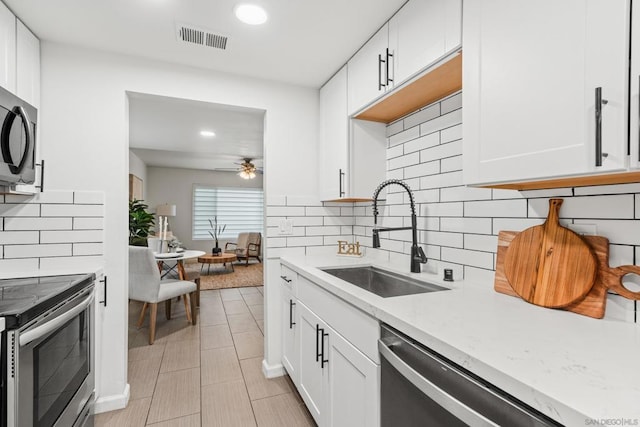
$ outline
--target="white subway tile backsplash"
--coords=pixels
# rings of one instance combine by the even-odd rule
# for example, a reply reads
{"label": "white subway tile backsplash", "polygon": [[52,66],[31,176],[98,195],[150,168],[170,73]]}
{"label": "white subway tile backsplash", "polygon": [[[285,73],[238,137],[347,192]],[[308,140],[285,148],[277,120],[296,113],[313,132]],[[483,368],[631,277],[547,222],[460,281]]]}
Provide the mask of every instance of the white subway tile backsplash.
{"label": "white subway tile backsplash", "polygon": [[[324,217],[324,226],[352,226],[354,223],[354,216],[348,216],[332,217],[326,216],[328,217]],[[321,224],[308,224],[311,225],[323,225]]]}
{"label": "white subway tile backsplash", "polygon": [[4,230],[16,230],[14,231],[23,230],[72,230],[72,218],[25,218],[13,217],[13,218],[4,218]]}
{"label": "white subway tile backsplash", "polygon": [[306,227],[306,236],[318,236],[335,235],[339,235],[341,230],[340,226],[320,226],[316,227]]}
{"label": "white subway tile backsplash", "polygon": [[393,158],[388,161],[388,169],[392,170],[393,169],[404,168],[404,167],[418,164],[420,161],[420,156],[418,152],[407,154],[400,157]]}
{"label": "white subway tile backsplash", "polygon": [[0,216],[5,217],[39,217],[41,204],[9,204],[0,204]]}
{"label": "white subway tile backsplash", "polygon": [[454,126],[441,130],[441,145],[448,142],[462,139],[462,123]]}
{"label": "white subway tile backsplash", "polygon": [[388,125],[386,129],[386,136],[389,137],[403,131],[404,129],[404,124],[403,120],[399,120],[389,125]]}
{"label": "white subway tile backsplash", "polygon": [[431,161],[429,162],[423,162],[415,166],[405,167],[404,172],[405,178],[414,178],[429,175],[440,174],[440,161]]}
{"label": "white subway tile backsplash", "polygon": [[431,245],[435,245],[445,247],[450,247],[463,248],[463,234],[461,233],[444,232],[434,231],[426,231],[422,232],[423,242],[427,243]]}
{"label": "white subway tile backsplash", "polygon": [[542,224],[544,221],[544,219],[538,218],[534,219],[526,218],[493,218],[493,234],[497,235],[501,231],[521,231],[527,228],[538,225]]}
{"label": "white subway tile backsplash", "polygon": [[74,194],[74,204],[104,204],[104,193],[96,191],[75,191]]}
{"label": "white subway tile backsplash", "polygon": [[72,225],[73,229],[104,229],[104,218],[86,217],[83,218],[73,218]]}
{"label": "white subway tile backsplash", "polygon": [[306,211],[306,216],[340,216],[341,210],[340,206],[326,206],[322,207],[308,207],[304,208]]}
{"label": "white subway tile backsplash", "polygon": [[492,230],[492,219],[490,218],[455,217],[453,218],[440,218],[440,226],[442,231],[460,232],[464,233],[487,234],[491,234]]}
{"label": "white subway tile backsplash", "polygon": [[96,205],[62,204],[43,204],[41,207],[41,217],[104,217],[104,209],[103,205]]}
{"label": "white subway tile backsplash", "polygon": [[[626,219],[634,219],[634,198],[632,194],[626,195],[592,196],[565,198],[560,210],[560,218],[592,218],[607,219],[611,218]],[[533,199],[529,201],[529,217],[547,217],[549,203],[547,199]]]}
{"label": "white subway tile backsplash", "polygon": [[21,258],[59,257],[72,256],[72,244],[34,244],[32,245],[27,244],[23,245],[4,245],[4,259]]}
{"label": "white subway tile backsplash", "polygon": [[460,140],[457,141],[449,142],[420,151],[420,156],[421,162],[426,162],[434,160],[457,156],[462,155],[462,144]]}
{"label": "white subway tile backsplash", "polygon": [[296,217],[292,218],[293,223],[295,227],[308,226],[318,226],[323,225],[325,217],[319,216],[307,216],[303,217]]}
{"label": "white subway tile backsplash", "polygon": [[0,233],[0,245],[23,244],[35,244],[39,243],[39,231],[5,231]]}
{"label": "white subway tile backsplash", "polygon": [[67,270],[71,269],[84,270],[94,269],[102,265],[104,261],[102,256],[98,255],[94,256],[79,256],[67,257],[45,258],[40,258],[40,268],[48,270]]}
{"label": "white subway tile backsplash", "polygon": [[573,223],[580,224],[596,224],[598,235],[606,236],[612,244],[633,245],[638,245],[640,242],[640,220],[604,220],[582,219],[575,219]]}
{"label": "white subway tile backsplash", "polygon": [[452,187],[459,186],[463,184],[463,175],[461,171],[453,172],[442,173],[438,175],[432,175],[420,178],[420,189],[430,189],[448,187]]}
{"label": "white subway tile backsplash", "polygon": [[412,114],[405,117],[404,122],[405,128],[410,128],[419,125],[424,122],[428,121],[440,116],[440,103],[435,103]]}
{"label": "white subway tile backsplash", "polygon": [[462,156],[461,155],[442,159],[441,162],[441,170],[444,174],[444,172],[458,171],[462,171],[463,165]]}
{"label": "white subway tile backsplash", "polygon": [[624,194],[635,193],[640,193],[640,183],[629,183],[631,184],[626,184],[608,185],[598,186],[578,187],[574,189],[574,193],[576,196],[589,195]]}
{"label": "white subway tile backsplash", "polygon": [[41,243],[71,243],[82,242],[97,243],[103,241],[103,230],[74,230],[72,231],[41,231]]}
{"label": "white subway tile backsplash", "polygon": [[103,253],[103,243],[74,243],[72,250],[74,256],[100,255],[104,254]]}
{"label": "white subway tile backsplash", "polygon": [[404,152],[405,154],[422,150],[439,145],[440,143],[440,132],[436,132],[431,134],[426,135],[414,140],[404,143]]}
{"label": "white subway tile backsplash", "polygon": [[386,156],[387,160],[398,157],[402,156],[404,153],[404,145],[400,144],[390,148],[386,150]]}
{"label": "white subway tile backsplash", "polygon": [[491,253],[461,249],[442,247],[441,254],[442,261],[446,261],[458,264],[471,266],[493,270],[493,254]]}
{"label": "white subway tile backsplash", "polygon": [[572,197],[573,193],[571,188],[557,188],[555,189],[550,189],[532,190],[520,191],[523,197],[530,198],[545,198],[558,197]]}
{"label": "white subway tile backsplash", "polygon": [[492,195],[491,189],[469,187],[463,186],[457,186],[455,187],[441,188],[440,191],[441,202],[461,201],[482,200],[490,200]]}
{"label": "white subway tile backsplash", "polygon": [[472,201],[464,202],[464,215],[472,217],[527,217],[527,200],[491,200],[489,201]]}
{"label": "white subway tile backsplash", "polygon": [[267,247],[270,248],[275,248],[286,247],[286,238],[284,237],[270,237],[266,239],[267,241]]}
{"label": "white subway tile backsplash", "polygon": [[37,258],[24,258],[22,259],[0,259],[0,271],[3,271],[4,273],[13,272],[34,272],[38,270],[41,261]]}
{"label": "white subway tile backsplash", "polygon": [[462,108],[462,93],[458,93],[445,99],[440,102],[441,108],[441,114],[446,114],[454,110]]}
{"label": "white subway tile backsplash", "polygon": [[634,247],[632,246],[610,244],[609,251],[609,265],[613,267],[624,265],[630,265],[634,264]]}
{"label": "white subway tile backsplash", "polygon": [[420,130],[418,126],[416,126],[409,128],[405,127],[405,130],[390,137],[389,138],[389,148],[394,146],[416,138],[420,136]]}
{"label": "white subway tile backsplash", "polygon": [[452,203],[430,203],[421,205],[420,214],[422,216],[451,217],[462,217],[463,213],[463,202],[454,202]]}
{"label": "white subway tile backsplash", "polygon": [[311,237],[287,237],[287,247],[306,246],[318,246],[323,245],[323,236],[313,236]]}
{"label": "white subway tile backsplash", "polygon": [[420,125],[420,135],[424,135],[432,133],[462,123],[462,109],[458,109],[434,119],[426,122]]}
{"label": "white subway tile backsplash", "polygon": [[340,211],[340,215],[344,217],[344,216],[349,217],[354,215],[354,207],[352,206],[350,207],[341,207]]}
{"label": "white subway tile backsplash", "polygon": [[498,240],[497,236],[490,235],[468,234],[464,234],[464,249],[468,249],[473,250],[489,252],[496,252],[497,248]]}
{"label": "white subway tile backsplash", "polygon": [[521,199],[526,198],[523,193],[516,190],[500,189],[492,189],[492,200],[509,199]]}
{"label": "white subway tile backsplash", "polygon": [[21,203],[19,204],[28,203],[66,203],[70,204],[73,203],[73,192],[69,191],[47,191],[42,193],[37,193],[33,196],[13,195],[9,194],[5,196],[5,203]]}
{"label": "white subway tile backsplash", "polygon": [[[305,206],[267,206],[266,208],[267,216],[287,216],[285,217],[294,216],[305,216]],[[317,209],[323,209],[322,207]]]}
{"label": "white subway tile backsplash", "polygon": [[415,204],[426,203],[435,203],[440,201],[440,189],[430,189],[428,190],[424,190],[414,191]]}

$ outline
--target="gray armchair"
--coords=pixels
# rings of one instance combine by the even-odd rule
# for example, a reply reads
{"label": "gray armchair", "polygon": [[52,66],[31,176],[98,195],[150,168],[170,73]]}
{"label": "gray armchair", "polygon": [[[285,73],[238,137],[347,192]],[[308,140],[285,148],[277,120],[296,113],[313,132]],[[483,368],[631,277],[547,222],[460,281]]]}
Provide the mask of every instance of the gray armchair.
{"label": "gray armchair", "polygon": [[237,242],[229,242],[225,244],[225,252],[233,252],[239,260],[246,260],[246,265],[248,265],[249,258],[256,258],[260,263],[261,247],[261,233],[257,232],[244,232],[238,234]]}
{"label": "gray armchair", "polygon": [[196,283],[178,280],[161,280],[157,263],[151,249],[142,247],[129,246],[129,299],[144,302],[139,318],[137,326],[141,327],[147,310],[150,306],[150,327],[149,344],[153,344],[155,338],[157,310],[158,303],[165,302],[166,315],[167,319],[171,319],[171,299],[183,295],[187,320],[194,325],[196,324],[196,311],[195,307],[196,297]]}

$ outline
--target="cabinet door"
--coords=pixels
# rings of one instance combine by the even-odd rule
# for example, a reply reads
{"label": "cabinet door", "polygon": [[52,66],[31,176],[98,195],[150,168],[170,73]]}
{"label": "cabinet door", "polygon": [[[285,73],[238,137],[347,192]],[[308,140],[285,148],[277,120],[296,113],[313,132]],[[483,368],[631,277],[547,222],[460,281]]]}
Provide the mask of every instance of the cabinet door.
{"label": "cabinet door", "polygon": [[331,80],[320,89],[320,145],[319,149],[320,169],[320,181],[319,185],[321,200],[330,200],[346,196],[347,189],[348,143],[348,131],[349,120],[347,110],[347,68],[345,65]]}
{"label": "cabinet door", "polygon": [[16,92],[16,19],[12,12],[0,1],[0,86],[15,94]]}
{"label": "cabinet door", "polygon": [[35,36],[23,23],[17,20],[17,61],[16,65],[17,73],[17,95],[21,98],[37,108],[39,107],[40,97],[40,46],[39,41]]}
{"label": "cabinet door", "polygon": [[299,349],[300,347],[298,331],[299,326],[298,311],[296,301],[290,292],[284,287],[281,288],[283,294],[282,305],[282,315],[283,351],[282,360],[283,364],[294,384],[299,385],[298,370]]}
{"label": "cabinet door", "polygon": [[631,30],[631,46],[636,47],[632,52],[631,57],[630,94],[629,98],[630,106],[630,150],[631,158],[630,164],[632,168],[636,169],[640,168],[640,52],[637,48],[640,44],[640,5],[634,2],[632,10],[632,16],[631,21],[633,26]]}
{"label": "cabinet door", "polygon": [[350,116],[370,103],[385,92],[385,87],[380,84],[386,84],[387,77],[385,64],[380,63],[379,58],[379,54],[384,60],[386,57],[386,50],[388,47],[388,24],[386,24],[348,61],[348,111]]}
{"label": "cabinet door", "polygon": [[[530,2],[505,0],[479,0],[465,3],[464,9],[463,130],[465,183],[478,184],[521,181],[624,170],[627,155],[626,116],[626,89],[628,57],[629,1],[579,0]],[[602,106],[602,151],[609,155],[602,160],[602,166],[596,166],[596,90],[599,86],[608,104]]]}
{"label": "cabinet door", "polygon": [[299,314],[300,355],[299,364],[299,391],[309,411],[318,425],[324,425],[323,420],[325,416],[325,373],[326,369],[322,369],[318,356],[320,348],[319,335],[317,328],[325,328],[324,323],[302,303],[298,301],[297,307]]}
{"label": "cabinet door", "polygon": [[[386,124],[355,119],[351,119],[350,128],[351,132],[350,155],[350,168],[349,193],[352,197],[363,198],[371,198],[376,188],[386,177]],[[384,198],[385,188],[384,192],[380,198]]]}
{"label": "cabinet door", "polygon": [[445,16],[447,0],[409,0],[389,22],[389,48],[393,54],[393,85],[399,85],[406,80],[444,55],[445,49],[446,20]]}
{"label": "cabinet door", "polygon": [[328,426],[341,427],[352,427],[359,426],[366,427],[379,425],[380,408],[379,401],[379,366],[365,356],[337,333],[329,328],[327,337],[328,347],[327,357],[328,363],[324,365],[328,370],[328,415],[329,419]]}

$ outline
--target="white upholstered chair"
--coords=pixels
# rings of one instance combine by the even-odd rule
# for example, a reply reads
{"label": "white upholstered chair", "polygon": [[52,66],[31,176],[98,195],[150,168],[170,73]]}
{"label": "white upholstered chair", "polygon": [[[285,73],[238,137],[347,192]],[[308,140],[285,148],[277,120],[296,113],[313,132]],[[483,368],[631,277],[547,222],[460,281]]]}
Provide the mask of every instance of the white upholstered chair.
{"label": "white upholstered chair", "polygon": [[190,281],[172,280],[161,280],[157,263],[151,249],[144,247],[129,246],[129,299],[144,303],[138,322],[138,328],[142,325],[147,309],[150,308],[150,327],[149,344],[153,344],[155,338],[157,310],[158,303],[165,302],[167,320],[171,318],[171,299],[183,295],[187,320],[194,325],[196,324],[197,312],[195,308],[196,296],[196,284]]}

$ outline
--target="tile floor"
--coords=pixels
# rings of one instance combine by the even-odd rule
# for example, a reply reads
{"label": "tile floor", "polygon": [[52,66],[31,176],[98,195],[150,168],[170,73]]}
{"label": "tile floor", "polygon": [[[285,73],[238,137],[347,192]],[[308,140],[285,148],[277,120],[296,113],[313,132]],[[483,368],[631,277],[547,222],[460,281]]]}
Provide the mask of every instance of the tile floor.
{"label": "tile floor", "polygon": [[135,325],[142,304],[131,302],[129,309],[129,355],[128,378],[131,389],[130,403],[126,409],[96,415],[96,426],[153,426],[157,427],[238,426],[313,426],[314,423],[288,376],[268,380],[262,375],[263,341],[263,287],[202,291],[198,325],[192,326],[186,322],[183,303],[173,303],[173,319],[167,322],[163,309],[158,311],[157,337],[154,345],[148,346],[148,315],[143,327],[138,330]]}

